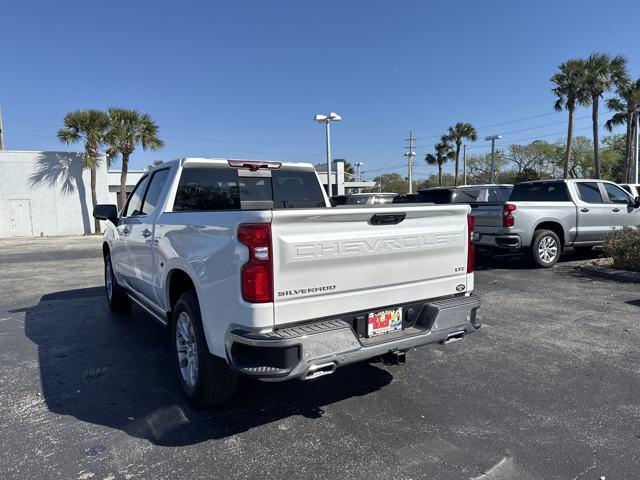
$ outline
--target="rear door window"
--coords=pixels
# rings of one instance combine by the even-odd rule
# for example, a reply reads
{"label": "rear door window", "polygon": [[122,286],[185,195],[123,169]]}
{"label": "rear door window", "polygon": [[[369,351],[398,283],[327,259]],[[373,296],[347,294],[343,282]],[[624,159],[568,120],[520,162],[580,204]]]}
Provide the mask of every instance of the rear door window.
{"label": "rear door window", "polygon": [[604,203],[602,196],[600,192],[599,186],[597,182],[581,182],[576,184],[579,192],[580,199],[586,203],[597,204]]}

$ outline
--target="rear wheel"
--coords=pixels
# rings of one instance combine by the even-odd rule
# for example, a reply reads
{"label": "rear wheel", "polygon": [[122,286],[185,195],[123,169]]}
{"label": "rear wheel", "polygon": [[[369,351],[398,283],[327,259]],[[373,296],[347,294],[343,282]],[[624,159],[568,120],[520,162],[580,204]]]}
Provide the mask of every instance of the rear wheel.
{"label": "rear wheel", "polygon": [[539,230],[535,232],[530,252],[534,263],[539,267],[548,268],[553,266],[558,260],[562,250],[560,240],[555,232],[548,230]]}
{"label": "rear wheel", "polygon": [[104,262],[105,290],[108,304],[111,310],[116,311],[121,311],[125,310],[129,307],[130,302],[126,292],[118,283],[114,273],[109,252],[105,255]]}
{"label": "rear wheel", "polygon": [[173,310],[172,327],[173,332],[172,339],[176,371],[183,390],[190,403],[200,407],[209,407],[223,402],[232,398],[235,393],[238,381],[237,376],[230,368],[224,359],[211,355],[208,348],[202,325],[202,321],[198,302],[194,292],[186,292],[181,294]]}

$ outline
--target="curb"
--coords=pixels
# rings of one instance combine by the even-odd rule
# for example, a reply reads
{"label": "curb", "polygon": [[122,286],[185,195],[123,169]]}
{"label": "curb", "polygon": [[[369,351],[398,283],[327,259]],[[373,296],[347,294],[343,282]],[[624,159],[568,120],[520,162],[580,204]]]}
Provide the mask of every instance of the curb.
{"label": "curb", "polygon": [[635,272],[619,270],[598,265],[588,264],[580,266],[580,269],[592,275],[599,277],[611,279],[623,282],[640,283],[640,272]]}

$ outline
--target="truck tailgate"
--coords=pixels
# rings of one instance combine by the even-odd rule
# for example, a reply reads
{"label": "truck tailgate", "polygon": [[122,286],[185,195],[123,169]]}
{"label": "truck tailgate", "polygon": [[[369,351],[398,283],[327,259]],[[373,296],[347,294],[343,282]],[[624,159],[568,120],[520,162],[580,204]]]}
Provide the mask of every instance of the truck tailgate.
{"label": "truck tailgate", "polygon": [[[391,207],[273,210],[272,230],[274,281],[274,316],[276,324],[285,324],[363,310],[395,305],[400,303],[445,296],[472,289],[473,275],[466,275],[467,255],[467,205],[409,206],[400,205]],[[376,225],[373,216],[389,215],[406,215],[398,224]]]}
{"label": "truck tailgate", "polygon": [[488,228],[489,230],[503,227],[503,212],[504,202],[500,202],[498,203],[487,203],[475,204],[471,206],[471,213],[474,217],[476,231],[481,232]]}

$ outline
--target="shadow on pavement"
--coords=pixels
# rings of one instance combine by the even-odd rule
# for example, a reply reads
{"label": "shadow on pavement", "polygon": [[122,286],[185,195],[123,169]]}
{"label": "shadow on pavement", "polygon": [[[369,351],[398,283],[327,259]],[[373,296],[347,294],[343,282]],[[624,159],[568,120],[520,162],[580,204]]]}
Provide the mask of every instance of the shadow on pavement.
{"label": "shadow on pavement", "polygon": [[[476,261],[476,271],[498,269],[524,270],[536,268],[526,252],[507,253],[497,253],[489,257],[485,257],[477,256]],[[595,250],[585,253],[579,253],[571,248],[567,248],[560,258],[556,265],[561,265],[564,263],[589,260],[599,258],[602,252],[599,250]]]}
{"label": "shadow on pavement", "polygon": [[241,383],[237,396],[231,405],[207,411],[193,409],[184,400],[171,363],[168,331],[162,328],[140,310],[134,309],[125,314],[114,314],[107,307],[102,287],[53,292],[43,296],[37,305],[26,309],[25,334],[37,345],[43,397],[50,411],[63,415],[69,415],[83,421],[121,430],[132,436],[146,439],[157,445],[173,446],[194,444],[211,439],[222,438],[292,416],[302,416],[313,419],[321,417],[325,406],[351,397],[365,395],[382,388],[391,382],[392,376],[386,371],[367,363],[342,368],[332,375],[309,382],[263,383],[246,380]]}

